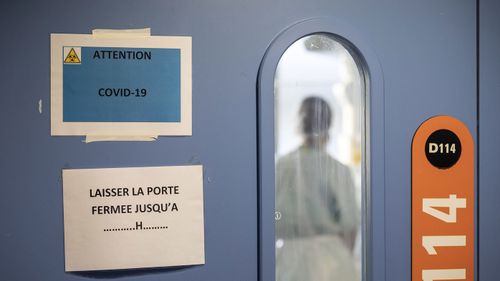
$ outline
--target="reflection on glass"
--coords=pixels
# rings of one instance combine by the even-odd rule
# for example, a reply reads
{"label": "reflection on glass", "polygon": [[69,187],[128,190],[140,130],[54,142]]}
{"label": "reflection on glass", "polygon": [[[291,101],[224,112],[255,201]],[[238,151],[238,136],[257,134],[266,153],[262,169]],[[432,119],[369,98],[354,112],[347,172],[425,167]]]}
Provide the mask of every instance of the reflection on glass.
{"label": "reflection on glass", "polygon": [[317,34],[302,38],[289,47],[280,60],[275,79],[276,187],[276,281],[350,281],[360,280],[361,240],[360,230],[361,180],[361,132],[362,124],[361,107],[363,92],[363,81],[358,68],[350,53],[334,37],[324,34]]}

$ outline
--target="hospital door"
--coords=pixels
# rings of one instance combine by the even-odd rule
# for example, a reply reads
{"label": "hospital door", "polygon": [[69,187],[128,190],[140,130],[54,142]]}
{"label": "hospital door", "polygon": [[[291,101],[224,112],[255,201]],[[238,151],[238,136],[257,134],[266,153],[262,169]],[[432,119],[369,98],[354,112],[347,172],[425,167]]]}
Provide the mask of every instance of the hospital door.
{"label": "hospital door", "polygon": [[[280,214],[275,211],[275,172],[277,123],[276,110],[289,99],[276,94],[277,69],[281,59],[300,39],[326,38],[348,55],[360,78],[358,107],[352,112],[359,117],[358,159],[360,221],[358,237],[358,272],[363,280],[384,281],[411,280],[411,143],[415,132],[422,122],[436,115],[448,115],[460,120],[469,128],[475,143],[476,237],[475,242],[475,275],[482,280],[495,280],[500,244],[496,236],[499,230],[498,197],[496,164],[500,151],[496,145],[499,137],[497,126],[498,86],[495,80],[500,72],[496,51],[499,45],[497,33],[499,5],[491,1],[442,0],[402,1],[361,1],[357,0],[307,1],[219,1],[52,1],[3,1],[0,5],[0,21],[4,27],[0,60],[0,122],[2,130],[0,141],[0,166],[2,183],[0,189],[0,275],[2,280],[85,280],[92,278],[123,280],[150,280],[273,281],[276,275],[276,247],[275,226]],[[152,142],[101,142],[84,144],[81,137],[50,137],[50,33],[90,34],[96,28],[131,29],[150,27],[153,35],[192,36],[192,137],[163,136]],[[64,271],[63,212],[61,170],[75,168],[172,166],[201,164],[204,168],[205,265],[70,273]],[[332,148],[346,161],[352,157]],[[308,47],[323,43],[311,40]]]}

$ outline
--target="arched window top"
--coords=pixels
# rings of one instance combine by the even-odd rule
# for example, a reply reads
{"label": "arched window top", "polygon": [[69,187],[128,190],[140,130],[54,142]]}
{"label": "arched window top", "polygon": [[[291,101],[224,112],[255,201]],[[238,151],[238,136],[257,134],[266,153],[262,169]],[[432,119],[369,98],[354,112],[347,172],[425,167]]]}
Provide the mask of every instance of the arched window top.
{"label": "arched window top", "polygon": [[348,164],[359,164],[360,159],[361,127],[364,118],[362,111],[364,107],[365,85],[363,73],[348,48],[333,35],[322,33],[306,36],[294,42],[283,54],[278,64],[275,77],[275,113],[276,152],[278,157],[283,155],[297,147],[302,141],[299,125],[300,121],[299,109],[302,101],[309,96],[314,96],[324,99],[331,108],[333,115],[329,133],[334,136],[328,144],[328,151],[342,162]]}

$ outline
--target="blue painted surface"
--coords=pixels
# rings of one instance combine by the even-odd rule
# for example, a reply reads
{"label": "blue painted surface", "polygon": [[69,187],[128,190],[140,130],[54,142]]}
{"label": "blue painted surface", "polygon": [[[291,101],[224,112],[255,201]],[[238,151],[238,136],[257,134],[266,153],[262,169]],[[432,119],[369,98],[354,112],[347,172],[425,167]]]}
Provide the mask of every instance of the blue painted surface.
{"label": "blue painted surface", "polygon": [[500,18],[497,14],[500,10],[500,2],[492,0],[480,0],[479,5],[480,25],[479,42],[479,139],[479,198],[480,202],[479,211],[479,280],[498,280],[498,276],[500,245],[500,213],[499,209],[500,185],[499,161],[500,157],[500,128],[499,124],[500,120],[500,57],[498,53],[500,49]]}
{"label": "blue painted surface", "polygon": [[[373,232],[372,281],[410,281],[410,198],[410,152],[412,136],[419,125],[430,116],[443,114],[455,116],[473,129],[476,123],[475,1],[449,0],[401,0],[363,1],[359,0],[269,1],[220,0],[208,1],[183,0],[161,1],[73,1],[52,0],[48,1],[1,1],[0,6],[0,24],[5,27],[0,55],[0,78],[2,90],[0,97],[0,171],[2,182],[0,189],[0,275],[2,280],[87,280],[91,277],[124,280],[214,281],[257,280],[259,267],[264,278],[271,278],[272,258],[274,238],[267,240],[274,226],[273,218],[263,214],[259,225],[258,212],[271,209],[273,198],[258,199],[258,181],[257,140],[257,119],[266,137],[272,140],[271,104],[263,101],[258,115],[256,86],[259,66],[267,49],[278,35],[296,23],[319,17],[335,19],[342,26],[321,31],[342,32],[359,48],[369,68],[377,61],[379,70],[371,73],[372,84],[378,85],[370,95],[371,137],[372,225],[367,225]],[[83,144],[80,137],[50,137],[50,55],[49,33],[88,33],[95,28],[137,28],[151,27],[153,35],[187,35],[193,37],[193,137],[163,137],[153,143],[125,142]],[[61,169],[143,166],[180,165],[200,162],[204,166],[206,261],[204,266],[96,273],[64,273],[64,262]],[[498,243],[488,231],[480,231],[483,236],[494,253]],[[259,231],[262,245],[269,257],[259,262]],[[486,210],[496,212],[491,201],[485,200]],[[492,275],[495,258],[484,269]],[[492,188],[485,196],[495,200],[496,191]],[[38,100],[43,102],[43,114],[38,113]],[[269,172],[271,168],[267,163],[261,170]],[[488,257],[494,257],[492,252],[482,251]]]}
{"label": "blue painted surface", "polygon": [[[63,63],[63,122],[180,122],[180,49],[136,48],[117,48],[81,47],[81,64],[69,64]],[[113,53],[118,58],[120,52],[134,54],[139,53],[143,59],[113,59]],[[150,54],[147,59],[145,54]]]}

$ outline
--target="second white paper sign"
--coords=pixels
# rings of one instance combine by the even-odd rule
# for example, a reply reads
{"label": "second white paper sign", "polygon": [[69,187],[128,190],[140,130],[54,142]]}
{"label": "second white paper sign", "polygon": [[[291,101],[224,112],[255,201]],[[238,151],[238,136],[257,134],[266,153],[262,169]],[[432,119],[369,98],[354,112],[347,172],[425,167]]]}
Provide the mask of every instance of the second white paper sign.
{"label": "second white paper sign", "polygon": [[81,169],[63,170],[65,253],[65,271],[103,270],[154,267],[204,264],[203,177],[202,166],[176,166],[170,167],[123,168],[99,169]]}

